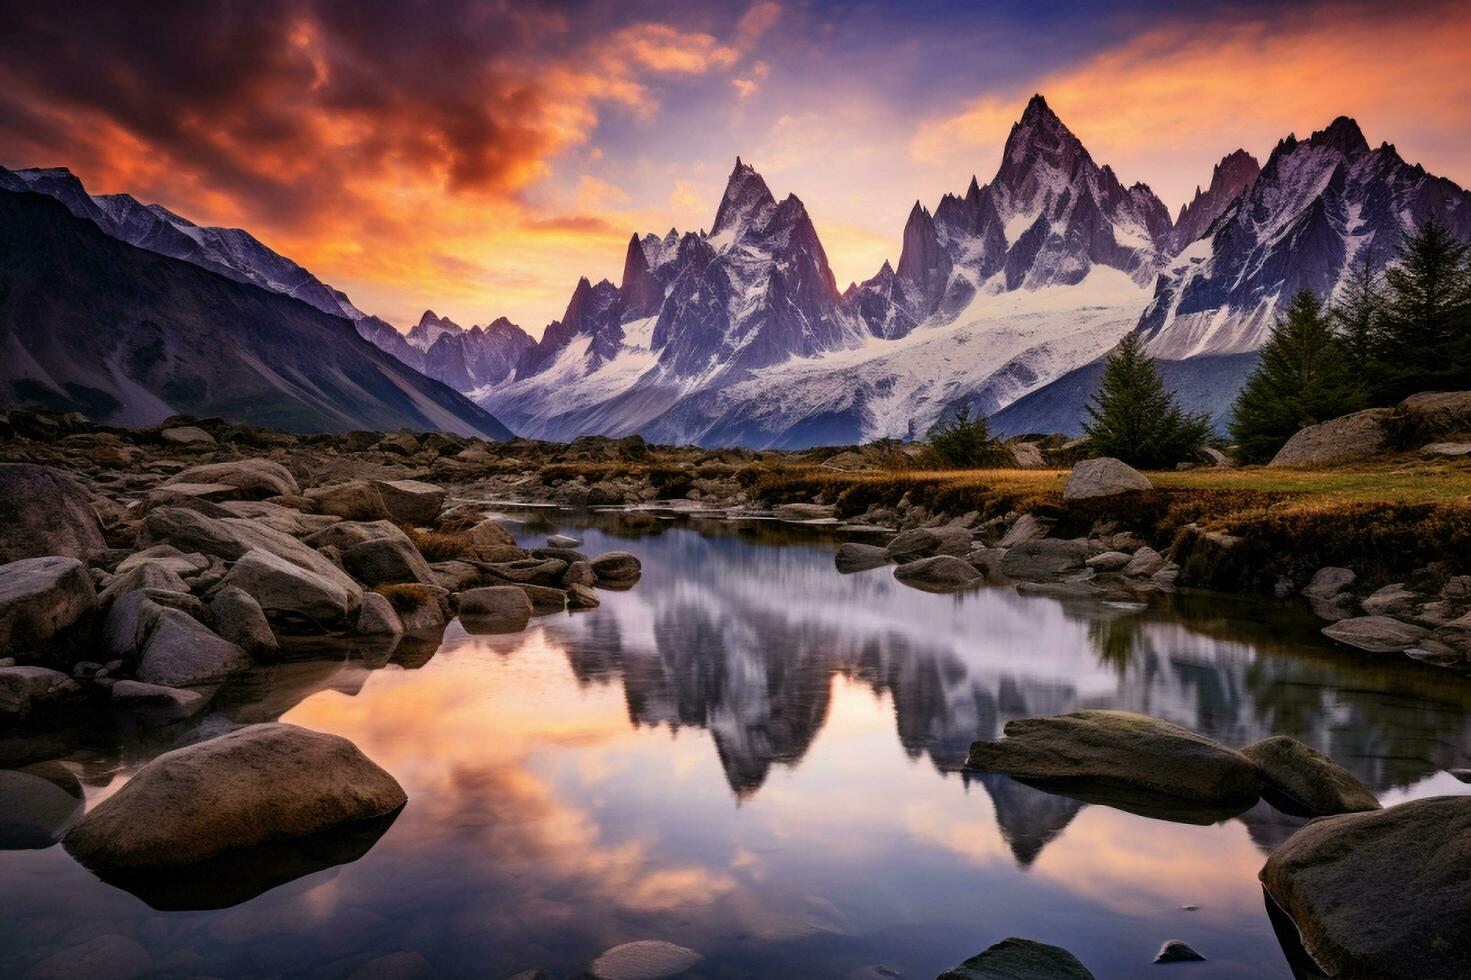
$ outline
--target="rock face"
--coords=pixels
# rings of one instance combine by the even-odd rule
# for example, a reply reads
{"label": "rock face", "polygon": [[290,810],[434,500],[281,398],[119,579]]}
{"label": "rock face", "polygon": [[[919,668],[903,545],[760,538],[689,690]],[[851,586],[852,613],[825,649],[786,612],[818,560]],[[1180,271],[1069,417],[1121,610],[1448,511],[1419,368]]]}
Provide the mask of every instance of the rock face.
{"label": "rock face", "polygon": [[1004,727],[1006,738],[995,742],[978,741],[972,745],[966,767],[1036,781],[1061,780],[1132,790],[1206,804],[1224,804],[1254,800],[1260,795],[1261,781],[1256,766],[1242,754],[1208,738],[1164,720],[1121,711],[1086,711],[1056,716],[1013,720]]}
{"label": "rock face", "polygon": [[1322,465],[1356,461],[1371,458],[1385,449],[1389,436],[1387,425],[1396,412],[1392,409],[1381,408],[1364,410],[1301,429],[1288,440],[1269,463],[1269,467]]}
{"label": "rock face", "polygon": [[1341,620],[1321,629],[1324,635],[1341,643],[1374,653],[1397,653],[1412,647],[1429,633],[1426,629],[1385,616],[1364,616]]}
{"label": "rock face", "polygon": [[236,848],[308,835],[348,823],[385,815],[400,808],[408,799],[399,784],[346,739],[285,724],[259,724],[163,754],[135,774],[121,790],[88,813],[66,836],[65,847],[76,859],[100,871],[147,871],[186,866]]}
{"label": "rock face", "polygon": [[982,573],[964,559],[949,555],[938,555],[919,559],[897,566],[894,573],[895,578],[907,585],[928,591],[943,592],[959,591],[980,585],[984,580]]}
{"label": "rock face", "polygon": [[1062,948],[1030,940],[1013,937],[999,942],[954,968],[939,975],[938,980],[1093,980],[1093,975],[1077,958]]}
{"label": "rock face", "polygon": [[1350,772],[1334,760],[1298,740],[1285,736],[1276,736],[1244,746],[1240,752],[1257,765],[1263,776],[1263,795],[1278,808],[1303,816],[1323,816],[1380,809],[1380,804],[1370,790]]}
{"label": "rock face", "polygon": [[1268,894],[1296,926],[1303,948],[1325,975],[1348,980],[1471,976],[1471,872],[1471,797],[1440,797],[1413,801],[1373,812],[1321,818],[1306,825],[1273,852],[1259,875]]}
{"label": "rock face", "polygon": [[46,466],[4,462],[0,467],[0,562],[51,555],[85,559],[102,552],[106,547],[99,520],[84,489],[68,475]]}
{"label": "rock face", "polygon": [[0,656],[24,651],[42,652],[55,636],[76,623],[97,604],[94,586],[85,566],[74,557],[40,557],[14,561],[0,566]]}
{"label": "rock face", "polygon": [[1112,496],[1126,492],[1152,489],[1152,484],[1143,474],[1119,460],[1111,458],[1099,458],[1080,461],[1072,470],[1063,492],[1064,499],[1073,500]]}

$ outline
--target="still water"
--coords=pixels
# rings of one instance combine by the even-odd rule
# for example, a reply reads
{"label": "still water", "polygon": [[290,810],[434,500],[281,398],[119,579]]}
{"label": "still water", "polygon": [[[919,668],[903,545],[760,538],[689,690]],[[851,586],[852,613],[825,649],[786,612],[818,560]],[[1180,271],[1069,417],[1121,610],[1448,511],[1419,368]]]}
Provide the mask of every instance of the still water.
{"label": "still water", "polygon": [[[1380,662],[1326,647],[1309,617],[1225,597],[1175,597],[1144,608],[1023,596],[1006,587],[947,597],[904,588],[886,568],[842,577],[832,567],[832,540],[771,525],[673,522],[653,532],[619,532],[615,517],[559,515],[517,527],[523,542],[537,544],[553,529],[581,536],[586,552],[626,549],[641,557],[645,575],[631,592],[604,592],[599,610],[540,619],[520,635],[473,636],[453,622],[440,641],[383,650],[331,651],[262,668],[233,687],[193,732],[82,735],[27,746],[25,762],[52,756],[80,777],[87,807],[115,792],[138,767],[172,743],[272,718],[347,736],[402,783],[410,803],[380,837],[181,885],[179,894],[140,896],[98,881],[57,846],[0,852],[0,976],[23,976],[55,955],[109,936],[95,975],[259,977],[504,976],[535,967],[569,977],[608,947],[643,938],[679,943],[703,955],[690,977],[930,977],[1011,934],[1066,946],[1100,978],[1151,976],[1156,968],[1191,978],[1291,977],[1255,879],[1267,851],[1300,823],[1263,805],[1206,826],[1165,822],[1041,792],[1001,777],[960,772],[971,740],[997,737],[1008,718],[1111,706],[1165,717],[1235,745],[1285,732],[1341,760],[1388,802],[1471,790],[1441,770],[1471,762],[1471,683],[1418,665]],[[1187,940],[1208,962],[1150,967],[1161,941]]]}

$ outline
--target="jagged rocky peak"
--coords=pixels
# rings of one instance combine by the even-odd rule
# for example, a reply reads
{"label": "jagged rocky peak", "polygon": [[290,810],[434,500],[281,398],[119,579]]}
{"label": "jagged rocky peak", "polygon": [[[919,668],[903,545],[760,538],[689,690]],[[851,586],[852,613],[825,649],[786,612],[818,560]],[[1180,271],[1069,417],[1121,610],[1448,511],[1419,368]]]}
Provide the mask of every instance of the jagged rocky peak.
{"label": "jagged rocky peak", "polygon": [[416,325],[407,334],[408,343],[422,351],[428,351],[440,337],[446,334],[460,334],[464,329],[448,318],[442,318],[427,308]]}
{"label": "jagged rocky peak", "polygon": [[1051,109],[1041,94],[1032,97],[1018,122],[1013,125],[1004,147],[1002,162],[992,185],[1006,191],[1007,205],[1016,210],[1033,211],[1047,195],[1055,196],[1075,178],[1085,166],[1092,167],[1093,161],[1082,143]]}
{"label": "jagged rocky peak", "polygon": [[950,270],[950,263],[941,246],[937,232],[935,220],[930,211],[917,200],[911,211],[903,233],[901,253],[897,273],[901,278],[925,288],[942,283]]}
{"label": "jagged rocky peak", "polygon": [[1325,297],[1335,295],[1351,268],[1366,263],[1376,271],[1389,263],[1403,237],[1434,217],[1460,237],[1471,238],[1471,195],[1450,181],[1405,163],[1388,144],[1373,151],[1353,119],[1341,116],[1303,141],[1290,135],[1279,142],[1256,179],[1208,229],[1209,242],[1166,270],[1137,328],[1154,356],[1173,359],[1256,350],[1266,340],[1279,310],[1297,291],[1306,289]]}
{"label": "jagged rocky peak", "polygon": [[1308,142],[1314,146],[1333,148],[1349,158],[1370,152],[1370,148],[1356,120],[1346,116],[1339,116],[1333,120],[1327,128],[1313,133]]}
{"label": "jagged rocky peak", "polygon": [[726,189],[716,214],[709,238],[716,240],[728,238],[732,241],[739,239],[744,231],[754,227],[759,228],[765,224],[771,211],[776,207],[776,202],[765,181],[751,165],[745,164],[737,157],[735,166],[728,180]]}
{"label": "jagged rocky peak", "polygon": [[1182,207],[1175,225],[1174,251],[1178,252],[1205,235],[1212,224],[1232,202],[1253,185],[1262,170],[1255,157],[1242,148],[1228,154],[1214,167],[1209,187],[1203,192],[1198,185],[1193,199]]}

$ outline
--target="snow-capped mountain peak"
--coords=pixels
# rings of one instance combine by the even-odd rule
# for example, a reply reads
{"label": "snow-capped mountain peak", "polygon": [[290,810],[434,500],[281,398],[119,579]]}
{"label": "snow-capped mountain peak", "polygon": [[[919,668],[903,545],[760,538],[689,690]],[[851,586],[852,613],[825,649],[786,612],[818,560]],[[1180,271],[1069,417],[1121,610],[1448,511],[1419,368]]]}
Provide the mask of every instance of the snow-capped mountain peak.
{"label": "snow-capped mountain peak", "polygon": [[1453,183],[1405,163],[1388,143],[1372,151],[1354,119],[1341,116],[1303,141],[1290,134],[1276,145],[1259,175],[1210,223],[1208,236],[1187,247],[1159,278],[1154,298],[1137,325],[1153,355],[1171,359],[1252,351],[1264,344],[1279,309],[1299,290],[1308,289],[1323,297],[1333,297],[1354,264],[1366,262],[1376,270],[1389,263],[1400,240],[1433,216],[1462,238],[1471,239],[1471,195]]}
{"label": "snow-capped mountain peak", "polygon": [[726,189],[716,213],[709,237],[712,245],[718,251],[735,243],[750,229],[764,225],[777,204],[765,181],[750,164],[744,164],[738,156],[735,166],[728,180]]}

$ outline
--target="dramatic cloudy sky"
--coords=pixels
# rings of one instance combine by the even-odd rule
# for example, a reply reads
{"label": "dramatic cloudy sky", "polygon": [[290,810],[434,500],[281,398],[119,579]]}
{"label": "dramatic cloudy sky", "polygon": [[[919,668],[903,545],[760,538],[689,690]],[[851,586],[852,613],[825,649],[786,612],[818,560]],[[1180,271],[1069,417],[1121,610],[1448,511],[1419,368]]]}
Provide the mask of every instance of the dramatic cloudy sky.
{"label": "dramatic cloudy sky", "polygon": [[994,173],[1008,129],[1035,90],[1124,181],[1145,180],[1175,211],[1223,154],[1241,145],[1264,159],[1279,136],[1322,128],[1338,113],[1356,116],[1371,143],[1393,141],[1406,158],[1464,184],[1471,183],[1471,16],[1455,4],[1145,3],[821,3],[802,0],[554,3],[464,0],[276,0],[151,2],[0,0],[0,165],[71,167],[94,193],[127,191],[203,222],[241,225],[349,293],[359,306],[407,327],[426,306],[468,325],[506,314],[535,334],[562,310],[578,275],[618,277],[628,233],[707,227],[737,154],[761,170],[778,196],[795,191],[811,210],[841,286],[894,257],[908,207]]}

